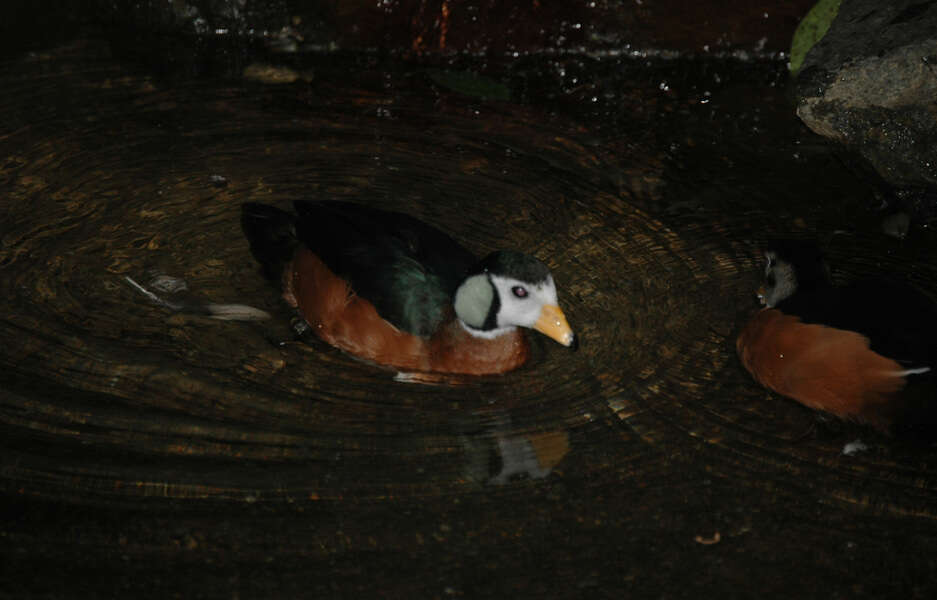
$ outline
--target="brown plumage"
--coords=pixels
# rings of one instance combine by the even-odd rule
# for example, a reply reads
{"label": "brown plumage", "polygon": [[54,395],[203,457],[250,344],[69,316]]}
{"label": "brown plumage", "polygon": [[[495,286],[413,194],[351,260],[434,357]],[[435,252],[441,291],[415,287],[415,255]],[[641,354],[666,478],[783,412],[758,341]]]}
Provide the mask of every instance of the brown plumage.
{"label": "brown plumage", "polygon": [[242,225],[253,252],[268,278],[280,285],[284,297],[322,340],[364,360],[412,373],[500,374],[515,369],[529,358],[529,343],[521,328],[532,328],[575,350],[577,341],[559,305],[551,271],[535,257],[512,251],[493,252],[480,261],[446,234],[407,215],[347,202],[295,202],[296,215],[270,206],[249,203],[242,206]]}
{"label": "brown plumage", "polygon": [[905,385],[902,367],[897,362],[871,351],[868,339],[858,333],[815,324],[804,324],[798,317],[787,315],[776,309],[764,309],[747,323],[737,340],[736,347],[742,363],[758,382],[779,393],[814,409],[828,412],[840,418],[864,423],[885,431],[892,420],[892,401]]}
{"label": "brown plumage", "polygon": [[379,315],[373,304],[355,294],[347,282],[334,274],[317,256],[307,249],[300,247],[284,273],[284,297],[291,306],[297,308],[319,337],[328,343],[365,360],[403,370],[479,374],[501,373],[518,367],[528,359],[529,343],[524,334],[518,329],[492,339],[471,336],[451,315],[440,329],[430,337],[420,337],[398,329]]}
{"label": "brown plumage", "polygon": [[759,383],[808,407],[892,433],[904,431],[929,437],[937,428],[937,391],[934,384],[934,369],[937,356],[937,310],[929,299],[907,286],[875,280],[858,281],[842,287],[833,287],[828,267],[816,245],[807,242],[776,242],[766,253],[765,284],[760,295],[767,307],[754,315],[743,328],[735,345],[742,364]]}

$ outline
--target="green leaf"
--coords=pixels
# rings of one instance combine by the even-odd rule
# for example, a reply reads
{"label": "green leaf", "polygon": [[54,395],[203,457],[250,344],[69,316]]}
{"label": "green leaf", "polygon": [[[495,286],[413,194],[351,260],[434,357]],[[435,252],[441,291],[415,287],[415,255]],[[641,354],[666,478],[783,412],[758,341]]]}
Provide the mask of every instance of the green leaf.
{"label": "green leaf", "polygon": [[790,56],[790,70],[792,74],[796,75],[802,65],[807,53],[827,32],[840,7],[841,0],[819,0],[801,21],[793,35]]}

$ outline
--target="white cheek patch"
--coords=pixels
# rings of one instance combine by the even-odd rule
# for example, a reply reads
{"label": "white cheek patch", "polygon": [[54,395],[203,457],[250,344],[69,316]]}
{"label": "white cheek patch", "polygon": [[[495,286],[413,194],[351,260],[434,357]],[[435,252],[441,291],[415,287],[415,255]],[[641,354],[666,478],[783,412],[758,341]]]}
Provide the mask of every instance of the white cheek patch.
{"label": "white cheek patch", "polygon": [[457,290],[454,301],[454,309],[460,320],[474,328],[479,328],[483,327],[494,297],[495,291],[490,284],[486,275],[480,274],[468,278]]}

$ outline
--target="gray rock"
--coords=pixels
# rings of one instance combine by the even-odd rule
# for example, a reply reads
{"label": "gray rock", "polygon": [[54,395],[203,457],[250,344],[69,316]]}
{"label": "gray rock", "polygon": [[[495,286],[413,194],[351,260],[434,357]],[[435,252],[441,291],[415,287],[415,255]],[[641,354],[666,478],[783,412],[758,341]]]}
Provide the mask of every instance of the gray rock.
{"label": "gray rock", "polygon": [[808,52],[796,81],[798,100],[797,114],[814,132],[842,143],[864,156],[885,180],[899,187],[937,188],[937,1],[896,0],[892,2],[877,0],[844,0],[826,36]]}

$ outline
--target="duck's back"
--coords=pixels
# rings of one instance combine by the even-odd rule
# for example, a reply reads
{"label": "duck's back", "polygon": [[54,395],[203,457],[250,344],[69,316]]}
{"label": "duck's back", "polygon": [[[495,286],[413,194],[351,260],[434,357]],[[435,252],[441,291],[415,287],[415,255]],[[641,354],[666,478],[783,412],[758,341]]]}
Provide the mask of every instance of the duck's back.
{"label": "duck's back", "polygon": [[836,329],[858,333],[868,339],[871,351],[894,360],[906,368],[930,366],[937,369],[937,307],[917,290],[907,285],[879,279],[865,279],[840,287],[830,288],[814,294],[798,294],[779,304],[777,308],[787,315],[796,316],[805,324],[819,324]]}
{"label": "duck's back", "polygon": [[[274,278],[291,259],[295,245],[303,245],[314,254],[336,275],[347,282],[354,294],[370,302],[381,316],[400,330],[419,336],[430,336],[450,312],[453,294],[477,259],[445,233],[410,216],[351,203],[296,201],[294,215],[262,205],[246,205],[244,213],[244,227],[255,255],[265,266],[269,277]],[[290,229],[289,236],[295,238],[291,248],[285,241],[284,227]]]}

